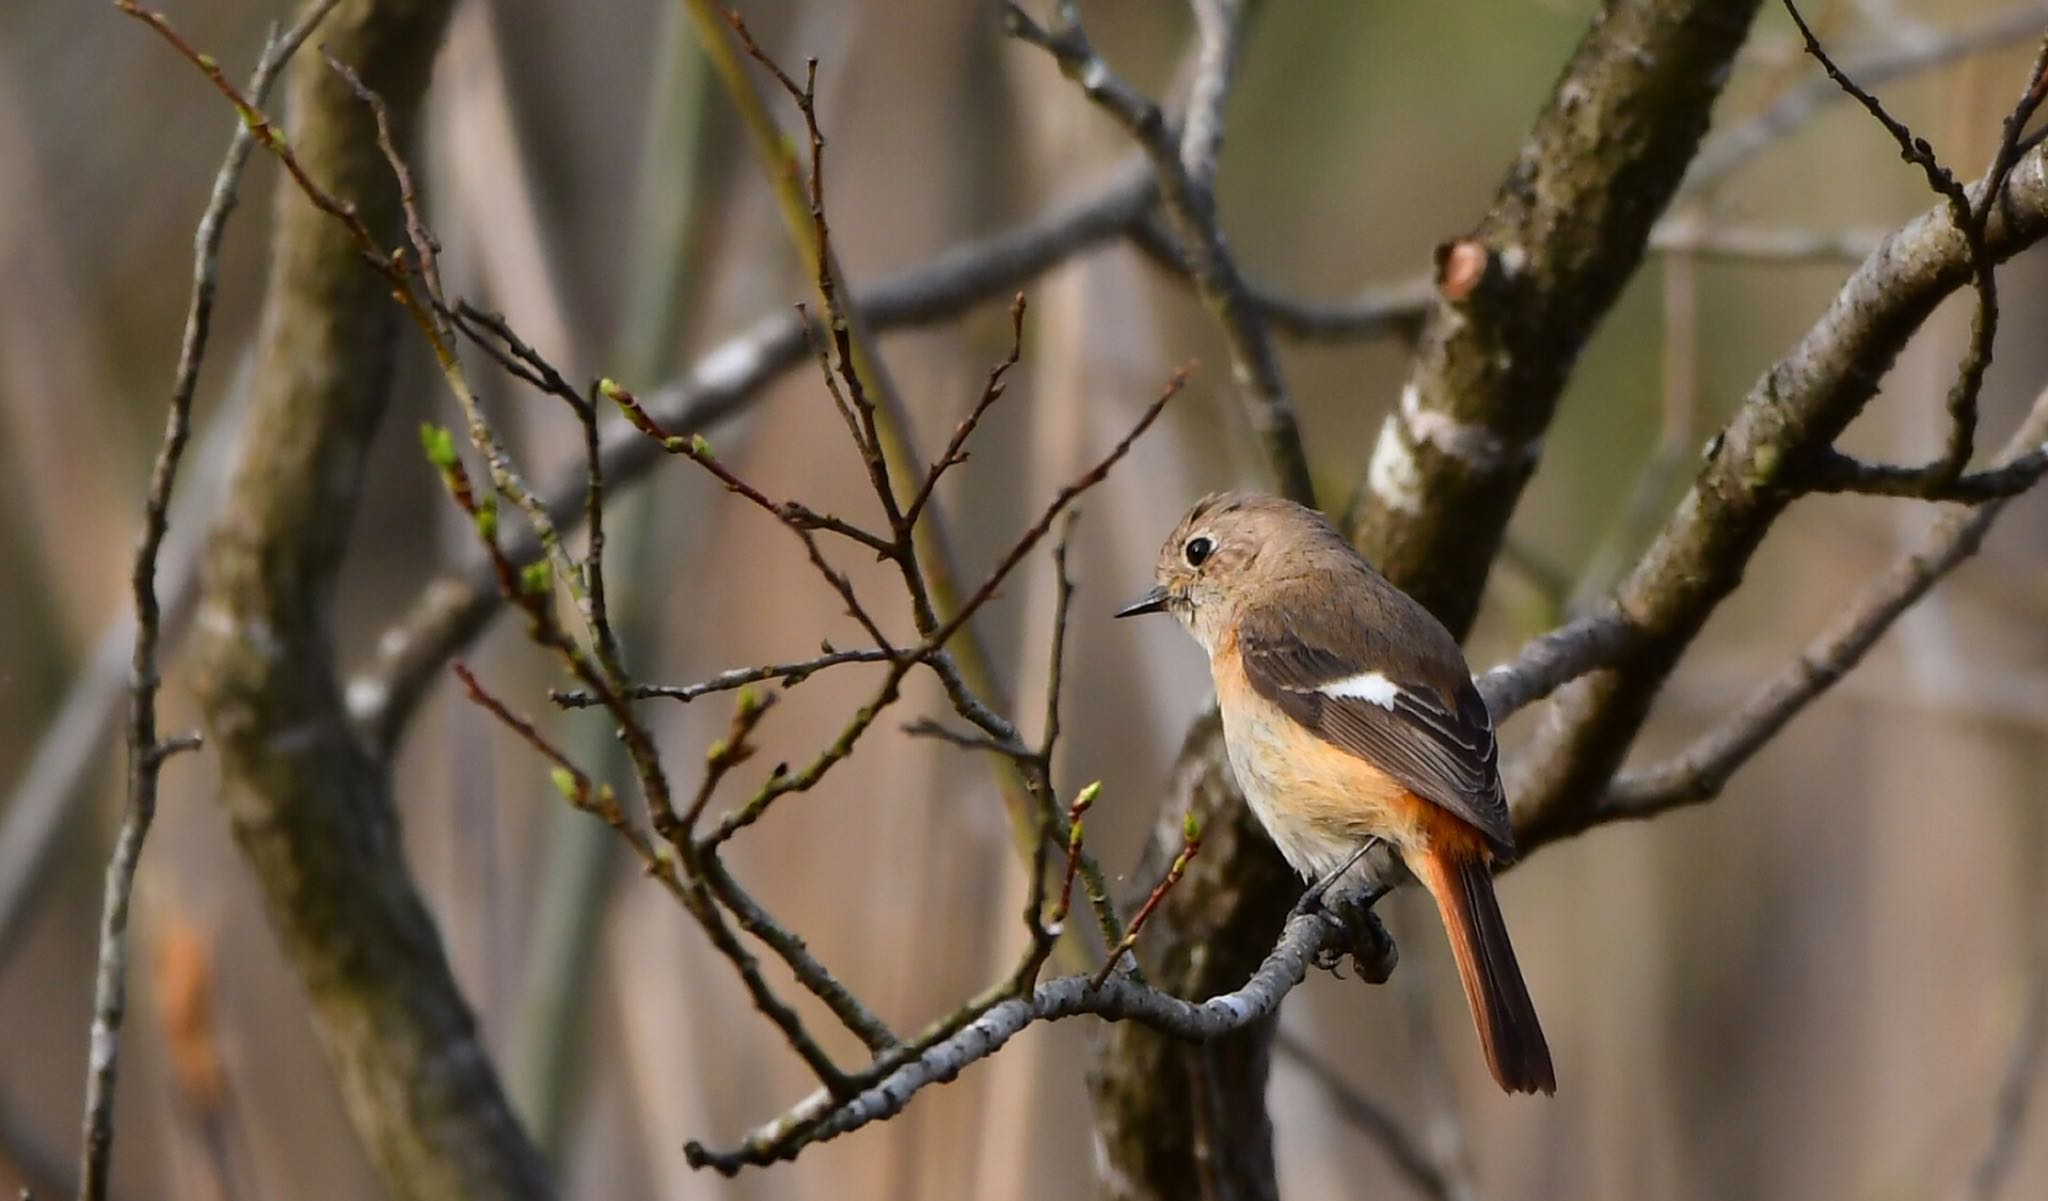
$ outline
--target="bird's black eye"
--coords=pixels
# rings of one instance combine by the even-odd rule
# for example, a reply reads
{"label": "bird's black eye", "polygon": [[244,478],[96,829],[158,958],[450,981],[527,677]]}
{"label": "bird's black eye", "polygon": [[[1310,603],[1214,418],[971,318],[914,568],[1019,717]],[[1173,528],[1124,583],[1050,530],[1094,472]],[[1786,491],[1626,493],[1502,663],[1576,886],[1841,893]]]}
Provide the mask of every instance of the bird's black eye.
{"label": "bird's black eye", "polygon": [[1184,549],[1185,559],[1191,567],[1199,567],[1210,557],[1214,550],[1214,542],[1209,537],[1197,537],[1188,541]]}

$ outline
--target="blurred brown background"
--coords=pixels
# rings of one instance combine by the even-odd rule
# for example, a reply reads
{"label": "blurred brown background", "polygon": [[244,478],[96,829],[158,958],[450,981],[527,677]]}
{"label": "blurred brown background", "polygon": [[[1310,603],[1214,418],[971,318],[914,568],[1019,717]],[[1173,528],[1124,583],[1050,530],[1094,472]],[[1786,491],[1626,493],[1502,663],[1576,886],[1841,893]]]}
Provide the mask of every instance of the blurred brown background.
{"label": "blurred brown background", "polygon": [[[2048,722],[2048,509],[2031,500],[1859,670],[1705,808],[1591,834],[1516,869],[1503,893],[1563,1083],[1554,1102],[1503,1098],[1485,1079],[1434,919],[1402,897],[1390,905],[1405,963],[1387,988],[1318,976],[1285,1009],[1284,1027],[1433,1139],[1463,1139],[1482,1195],[1501,1198],[1936,1197],[1966,1196],[2043,962],[2043,725]],[[0,1185],[38,1154],[69,1164],[76,1139],[100,873],[118,802],[118,738],[59,716],[126,600],[124,576],[187,293],[190,235],[232,116],[194,73],[107,4],[0,7],[0,796],[1,897],[0,1018]],[[809,1091],[804,1074],[682,915],[557,800],[533,757],[443,688],[408,737],[399,789],[413,863],[498,1060],[576,1197],[1062,1197],[1091,1189],[1084,1020],[1036,1030],[890,1123],[731,1182],[684,1167],[683,1140],[727,1141]],[[452,288],[493,305],[564,367],[651,388],[754,319],[805,297],[763,181],[670,3],[467,2],[442,55],[419,157]],[[1166,764],[1208,689],[1197,653],[1169,626],[1112,626],[1107,611],[1145,585],[1157,539],[1197,492],[1257,479],[1214,335],[1198,304],[1121,245],[1069,263],[1032,287],[1025,362],[945,505],[971,568],[987,564],[1055,486],[1110,442],[1181,359],[1210,363],[1160,431],[1083,507],[1064,781],[1107,783],[1090,831],[1108,867],[1132,863]],[[1311,1],[1271,6],[1251,42],[1221,173],[1225,224],[1247,269],[1302,296],[1339,297],[1427,270],[1430,248],[1476,219],[1593,7],[1585,0]],[[139,882],[138,954],[117,1150],[121,1197],[377,1196],[213,796],[204,755],[176,760]],[[871,280],[1083,192],[1127,146],[1039,54],[1003,41],[991,5],[950,0],[814,0],[745,7],[778,55],[818,55],[836,243],[855,280]],[[791,798],[741,844],[734,866],[885,1017],[915,1027],[1002,970],[1019,944],[1020,875],[983,765],[884,731],[819,792]],[[1653,256],[1585,358],[1511,534],[1523,564],[1497,570],[1471,658],[1484,666],[1554,619],[1557,590],[1639,538],[1624,515],[1661,435],[1691,455],[1763,367],[1813,320],[1849,266],[1839,259],[1763,262]],[[846,625],[787,538],[679,465],[642,490],[613,559],[649,675],[678,682],[738,664],[801,656]],[[1737,701],[1932,518],[1923,505],[1822,497],[1798,505],[1666,694],[1644,754],[1673,746]],[[1801,231],[1886,229],[1932,201],[1866,116],[1837,104],[1695,201],[1708,222]],[[356,664],[462,537],[411,433],[449,406],[411,341],[344,586],[344,663]],[[866,487],[814,377],[797,372],[716,443],[768,492],[850,507]],[[1288,364],[1325,494],[1345,495],[1402,378],[1399,342],[1289,347]],[[238,358],[253,336],[272,168],[255,163],[225,251],[221,316],[184,492],[200,513],[221,472]],[[1971,175],[1988,157],[2034,42],[2025,38],[1883,87],[1885,99]],[[1406,1187],[1297,1065],[1282,1059],[1271,1101],[1288,1196],[1397,1195]],[[1002,305],[885,344],[930,442],[948,430],[1005,344]],[[1892,459],[1925,458],[1967,315],[1954,305],[1912,346],[1852,441]],[[2011,10],[2009,0],[1839,0],[1811,7],[1842,51],[1903,50]],[[1985,407],[1996,436],[2048,378],[2039,254],[2001,275],[2007,320]],[[43,873],[7,859],[38,748],[61,727],[95,748]],[[1165,89],[1187,36],[1180,4],[1091,5],[1102,50],[1141,85]],[[984,620],[1025,714],[1038,711],[1051,587],[1039,562]],[[1725,128],[1810,75],[1776,12],[1765,18],[1716,117]],[[170,15],[240,76],[280,7],[184,0]],[[815,747],[866,685],[853,675],[807,683],[765,728],[770,755]],[[574,455],[574,430],[555,406],[492,383],[499,414],[537,473]],[[523,709],[544,710],[541,657],[501,628],[470,659]],[[723,730],[722,706],[656,711],[679,763]],[[2035,1116],[2004,1195],[2048,1191],[2048,1132]],[[166,725],[195,722],[173,644]],[[595,756],[603,730],[556,716],[553,727]],[[1660,516],[1690,473],[1685,456],[1655,498]],[[922,691],[900,713],[938,712]]]}

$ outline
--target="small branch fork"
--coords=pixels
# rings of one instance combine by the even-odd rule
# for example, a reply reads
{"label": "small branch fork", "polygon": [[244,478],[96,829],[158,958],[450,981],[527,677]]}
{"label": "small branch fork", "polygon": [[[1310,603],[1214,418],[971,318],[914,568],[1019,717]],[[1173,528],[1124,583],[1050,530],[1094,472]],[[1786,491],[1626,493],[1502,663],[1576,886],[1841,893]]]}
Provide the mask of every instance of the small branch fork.
{"label": "small branch fork", "polygon": [[2020,96],[2005,120],[1996,152],[1975,197],[1939,159],[1929,143],[1896,118],[1876,98],[1839,67],[1824,48],[1793,0],[1782,0],[1808,52],[1843,92],[1859,103],[1897,143],[1904,159],[1920,168],[1930,188],[1946,202],[1954,228],[1965,243],[1976,300],[1969,343],[1945,401],[1950,426],[1941,456],[1918,469],[1865,464],[1833,449],[1821,454],[1812,470],[1815,489],[1829,491],[1871,491],[1936,499],[1984,499],[2009,494],[2017,475],[1965,478],[1964,473],[1973,454],[1983,379],[1991,360],[2000,314],[1994,259],[1987,246],[1989,221],[2026,146],[2025,130],[2048,95],[2048,40],[2044,40]]}
{"label": "small branch fork", "polygon": [[1136,141],[1154,167],[1166,213],[1184,254],[1167,256],[1184,267],[1197,292],[1218,321],[1229,345],[1235,381],[1251,424],[1265,450],[1268,467],[1281,493],[1312,507],[1315,503],[1314,488],[1295,412],[1269,328],[1268,317],[1228,251],[1213,190],[1224,131],[1224,110],[1233,82],[1247,14],[1245,0],[1195,0],[1197,51],[1188,109],[1177,135],[1158,105],[1116,74],[1096,52],[1081,22],[1075,0],[1057,0],[1050,25],[1042,25],[1013,2],[1003,5],[1007,29],[1014,38],[1045,50],[1067,77]]}
{"label": "small branch fork", "polygon": [[[161,617],[156,588],[157,559],[168,528],[169,507],[190,429],[191,410],[208,344],[218,280],[218,259],[226,223],[236,203],[241,173],[264,126],[246,121],[233,135],[194,236],[193,281],[166,422],[145,500],[143,530],[133,560],[130,583],[136,615],[128,710],[126,805],[105,877],[88,1057],[79,1180],[80,1201],[102,1201],[107,1196],[111,1171],[120,1036],[126,1008],[127,936],[135,875],[156,808],[161,770],[169,758],[201,747],[199,734],[159,735],[157,721]],[[323,0],[307,6],[287,30],[272,29],[247,90],[260,104],[287,62],[337,1]],[[143,12],[128,0],[116,0],[120,11],[153,24],[178,44],[158,17]],[[218,81],[223,78],[211,59],[195,60]]]}

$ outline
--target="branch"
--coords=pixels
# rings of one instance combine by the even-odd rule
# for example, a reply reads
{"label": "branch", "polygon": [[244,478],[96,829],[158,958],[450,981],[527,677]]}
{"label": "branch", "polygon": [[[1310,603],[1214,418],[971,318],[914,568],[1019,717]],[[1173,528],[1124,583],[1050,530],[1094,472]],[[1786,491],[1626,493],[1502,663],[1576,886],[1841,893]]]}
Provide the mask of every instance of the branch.
{"label": "branch", "polygon": [[2012,497],[2032,487],[2048,457],[2048,450],[2038,446],[2000,466],[1961,475],[1943,484],[1925,469],[1864,462],[1835,450],[1824,451],[1799,479],[1803,490],[1824,493],[1840,493],[1913,498],[1922,500],[1976,504]]}
{"label": "branch", "polygon": [[[1860,57],[1843,65],[1842,70],[1868,87],[1876,87],[2039,36],[2048,18],[2048,2],[2025,0],[1947,33],[1940,33],[1911,46]],[[1680,188],[1687,196],[1712,187],[1773,144],[1783,140],[1823,109],[1846,96],[1825,74],[1814,74],[1787,91],[1761,113],[1713,134],[1703,143]]]}
{"label": "branch", "polygon": [[[820,670],[848,663],[892,662],[901,652],[880,648],[844,651],[829,650],[814,658],[797,662],[733,669],[690,685],[635,685],[627,693],[632,700],[671,699],[687,703],[709,694],[736,689],[752,683],[778,681],[786,687],[800,683]],[[584,708],[604,703],[589,691],[556,689],[550,691],[550,700],[564,708]]]}
{"label": "branch", "polygon": [[[553,1195],[544,1167],[512,1115],[430,917],[402,860],[387,765],[366,751],[348,726],[337,682],[329,623],[338,572],[387,388],[394,312],[389,279],[365,268],[360,242],[296,186],[277,189],[272,254],[244,441],[209,548],[202,612],[191,651],[209,738],[221,754],[223,806],[260,887],[282,950],[300,981],[351,1122],[392,1195],[404,1199],[539,1199]],[[289,72],[290,141],[248,109],[259,146],[282,153],[351,212],[375,248],[402,239],[404,214],[370,114],[325,64],[301,60]],[[389,109],[395,142],[409,133],[449,11],[445,0],[342,0],[320,31],[323,48],[360,69]]]}
{"label": "branch", "polygon": [[1051,28],[1041,27],[1015,3],[1004,5],[1008,30],[1014,37],[1048,51],[1065,75],[1131,135],[1152,162],[1168,216],[1181,245],[1192,284],[1218,322],[1231,352],[1235,382],[1280,493],[1313,506],[1314,489],[1292,402],[1266,322],[1226,246],[1214,195],[1214,181],[1223,134],[1223,113],[1234,78],[1246,16],[1244,0],[1193,0],[1198,47],[1188,113],[1177,142],[1159,106],[1116,75],[1094,50],[1072,2],[1057,4]]}
{"label": "branch", "polygon": [[[965,308],[1016,289],[1074,255],[1121,233],[1152,204],[1157,192],[1146,164],[1138,159],[1113,170],[1107,183],[1085,200],[1058,209],[1015,230],[944,251],[923,267],[855,294],[851,301],[876,331],[923,325],[957,316]],[[411,611],[380,638],[377,663],[349,686],[351,714],[379,747],[392,748],[443,663],[480,633],[501,601],[482,552],[473,552],[462,565],[428,585]],[[646,408],[665,428],[707,433],[740,411],[778,377],[809,360],[806,320],[786,314],[764,319],[705,354],[685,379],[648,397]],[[604,472],[614,488],[640,478],[661,456],[661,448],[631,429],[613,429],[599,451]],[[576,521],[586,491],[583,471],[572,471],[545,490],[549,514],[565,529]],[[539,547],[529,538],[508,541],[505,551],[517,564],[531,561]]]}
{"label": "branch", "polygon": [[[217,287],[220,246],[256,134],[245,124],[233,133],[194,237],[193,281],[166,422],[145,500],[143,530],[133,561],[130,580],[135,616],[128,713],[126,805],[105,878],[89,1043],[78,1195],[82,1201],[103,1201],[108,1194],[114,1133],[114,1109],[120,1038],[126,1008],[127,932],[135,875],[156,808],[162,766],[173,754],[198,748],[197,736],[159,737],[156,706],[162,616],[156,588],[157,560],[166,535],[171,499],[190,429],[191,408],[208,346]],[[309,5],[286,32],[269,36],[248,88],[252,95],[266,95],[280,70],[335,4],[334,0]],[[117,0],[117,8],[174,39],[175,35],[128,0]]]}
{"label": "branch", "polygon": [[[2001,498],[1944,518],[1918,549],[1900,558],[1890,569],[1866,587],[1782,673],[1757,689],[1739,710],[1668,763],[1618,778],[1595,810],[1595,820],[1648,817],[1672,808],[1702,802],[1717,796],[1735,772],[1804,709],[1846,675],[1894,623],[1946,575],[1974,555],[2007,502]],[[2030,483],[2039,483],[2048,466],[2034,451],[2048,436],[2048,391],[2042,392],[2002,453],[2008,461],[2025,461]]]}
{"label": "branch", "polygon": [[[1641,561],[1615,591],[1614,601],[1642,627],[1637,649],[1623,668],[1576,682],[1564,691],[1515,767],[1512,791],[1529,818],[1529,837],[1538,843],[1583,829],[1601,813],[1607,786],[1656,693],[1708,615],[1733,588],[1773,522],[1805,486],[1807,464],[1826,461],[1835,439],[1872,396],[1896,354],[1940,301],[1975,278],[1968,247],[1956,234],[1951,206],[1946,202],[1899,229],[1851,275],[1827,310],[1795,348],[1756,381],[1734,419],[1713,443],[1701,476]],[[2008,177],[2001,203],[1989,210],[1984,249],[1993,262],[2005,260],[2048,234],[2048,160],[2038,148],[2023,157]],[[1926,564],[1943,572],[1947,554],[1966,555],[1973,537],[1954,527],[1955,545],[1935,549]],[[1973,206],[1987,191],[1981,182],[1967,190]]]}
{"label": "branch", "polygon": [[2020,104],[2006,123],[2006,136],[1977,204],[1929,146],[1837,66],[1822,47],[1793,0],[1781,0],[1800,33],[1807,51],[1819,62],[1830,79],[1861,104],[1899,145],[1903,158],[1921,168],[1930,188],[1946,201],[1954,227],[1964,240],[1977,298],[1969,345],[1946,403],[1951,425],[1942,455],[1924,469],[1932,485],[1938,487],[1951,483],[1964,470],[1973,454],[1979,392],[1992,355],[1999,314],[1994,264],[1985,247],[1985,222],[2004,185],[2011,164],[2009,158],[2035,102],[2035,87],[2041,78],[2039,66]]}
{"label": "branch", "polygon": [[732,1175],[742,1167],[791,1159],[807,1145],[830,1140],[895,1115],[923,1088],[953,1080],[967,1065],[989,1057],[1029,1025],[1091,1014],[1113,1022],[1133,1021],[1184,1040],[1206,1043],[1274,1014],[1286,994],[1304,979],[1310,961],[1340,934],[1330,920],[1316,913],[1293,918],[1264,962],[1242,987],[1197,1004],[1175,998],[1120,975],[1096,985],[1084,976],[1066,976],[1038,986],[1029,997],[1004,1001],[856,1095],[836,1104],[827,1093],[815,1093],[782,1117],[749,1133],[733,1151],[715,1151],[693,1142],[685,1148],[690,1164]]}

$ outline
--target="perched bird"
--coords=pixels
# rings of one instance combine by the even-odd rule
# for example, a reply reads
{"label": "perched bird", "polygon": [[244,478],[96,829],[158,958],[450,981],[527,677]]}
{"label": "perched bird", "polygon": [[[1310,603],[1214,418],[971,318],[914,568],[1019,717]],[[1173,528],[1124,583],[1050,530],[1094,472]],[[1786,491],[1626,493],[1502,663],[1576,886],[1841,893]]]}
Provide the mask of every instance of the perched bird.
{"label": "perched bird", "polygon": [[1429,612],[1381,576],[1320,513],[1281,498],[1234,492],[1204,496],[1180,522],[1159,553],[1155,588],[1117,616],[1164,612],[1176,616],[1208,653],[1232,770],[1253,811],[1292,867],[1314,882],[1345,871],[1374,839],[1390,843],[1437,903],[1489,1068],[1509,1092],[1555,1092],[1553,1064],[1493,890],[1491,862],[1512,855],[1512,834],[1491,718],[1455,640]]}

